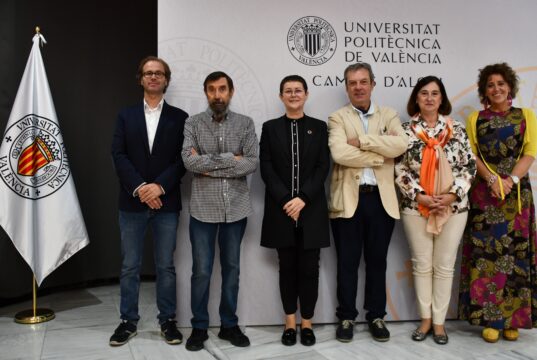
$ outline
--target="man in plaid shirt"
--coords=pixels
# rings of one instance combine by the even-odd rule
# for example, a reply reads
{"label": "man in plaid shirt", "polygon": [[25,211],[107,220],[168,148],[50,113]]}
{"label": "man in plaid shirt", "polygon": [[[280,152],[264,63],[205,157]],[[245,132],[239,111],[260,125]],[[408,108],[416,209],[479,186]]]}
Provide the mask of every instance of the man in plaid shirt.
{"label": "man in plaid shirt", "polygon": [[207,329],[209,325],[208,304],[210,281],[214,259],[216,238],[218,233],[218,239],[222,272],[222,285],[219,311],[221,320],[221,327],[218,336],[240,347],[250,346],[249,340],[239,328],[236,313],[239,284],[240,260],[240,247],[247,221],[247,217],[253,213],[246,176],[256,170],[258,159],[258,143],[252,118],[230,111],[228,107],[234,92],[233,81],[227,74],[217,71],[208,75],[204,82],[204,91],[208,101],[209,107],[206,111],[188,118],[185,124],[182,157],[186,169],[193,173],[190,207],[190,223],[189,227],[193,258],[193,273],[191,279],[192,334],[187,341],[186,348],[191,351],[202,350],[204,341],[208,338]]}

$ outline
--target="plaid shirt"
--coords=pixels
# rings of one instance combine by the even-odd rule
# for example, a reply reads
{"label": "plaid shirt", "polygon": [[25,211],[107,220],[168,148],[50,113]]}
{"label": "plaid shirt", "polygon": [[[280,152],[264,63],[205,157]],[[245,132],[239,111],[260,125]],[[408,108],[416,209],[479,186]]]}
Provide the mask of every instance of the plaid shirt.
{"label": "plaid shirt", "polygon": [[[258,143],[253,120],[249,117],[229,111],[225,117],[220,123],[213,120],[213,112],[209,109],[205,112],[197,114],[188,118],[185,124],[182,157],[186,169],[193,173],[192,187],[190,203],[190,214],[197,220],[210,223],[233,222],[243,219],[253,213],[246,176],[256,171],[258,160]],[[242,155],[240,160],[235,160],[235,155]],[[192,148],[196,151],[197,155],[192,154]]]}

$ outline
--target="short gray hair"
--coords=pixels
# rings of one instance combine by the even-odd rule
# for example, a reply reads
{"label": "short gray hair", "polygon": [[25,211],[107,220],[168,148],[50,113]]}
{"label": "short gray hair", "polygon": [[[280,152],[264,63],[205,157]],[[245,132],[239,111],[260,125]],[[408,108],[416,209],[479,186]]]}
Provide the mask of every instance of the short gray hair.
{"label": "short gray hair", "polygon": [[374,82],[375,77],[373,73],[371,65],[367,63],[363,62],[359,62],[359,63],[352,64],[347,67],[344,72],[345,85],[347,85],[347,76],[349,72],[352,72],[357,71],[362,69],[366,69],[368,71],[371,82]]}

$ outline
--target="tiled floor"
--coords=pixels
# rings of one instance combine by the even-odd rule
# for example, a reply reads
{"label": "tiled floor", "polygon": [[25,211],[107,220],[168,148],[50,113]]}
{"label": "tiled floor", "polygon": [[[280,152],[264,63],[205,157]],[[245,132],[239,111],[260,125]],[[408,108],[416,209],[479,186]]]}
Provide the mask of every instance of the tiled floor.
{"label": "tiled floor", "polygon": [[[334,339],[335,325],[315,325],[317,344],[312,347],[305,347],[299,344],[292,347],[286,347],[280,344],[281,326],[246,327],[246,333],[253,344],[247,348],[236,348],[217,337],[218,329],[209,329],[209,340],[205,342],[205,350],[195,353],[187,351],[183,345],[173,346],[167,345],[160,336],[155,320],[154,287],[153,283],[142,283],[140,309],[142,317],[139,323],[138,334],[126,345],[115,348],[108,346],[108,339],[118,323],[119,286],[107,286],[54,294],[39,299],[39,306],[53,308],[57,318],[49,322],[36,325],[22,325],[14,323],[13,318],[16,312],[30,307],[30,303],[19,304],[0,308],[0,360],[15,359],[116,359],[120,360],[143,359],[294,359],[320,360],[329,359],[339,360],[348,359],[483,359],[537,359],[537,330],[522,331],[518,342],[509,342],[502,340],[495,344],[486,344],[479,336],[480,328],[472,327],[461,321],[448,321],[447,328],[450,338],[449,344],[445,346],[436,345],[430,338],[418,344],[408,337],[417,324],[413,322],[387,323],[393,337],[388,343],[380,343],[373,341],[367,332],[365,323],[356,325],[355,340],[348,344],[342,344]],[[190,328],[180,329],[185,336],[190,335]]]}

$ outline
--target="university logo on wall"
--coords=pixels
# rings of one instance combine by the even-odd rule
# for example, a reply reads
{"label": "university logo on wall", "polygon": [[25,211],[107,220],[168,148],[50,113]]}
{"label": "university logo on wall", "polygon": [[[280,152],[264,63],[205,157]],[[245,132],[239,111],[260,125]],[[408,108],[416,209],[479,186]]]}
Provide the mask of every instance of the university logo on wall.
{"label": "university logo on wall", "polygon": [[325,20],[316,16],[306,16],[295,21],[290,28],[287,35],[287,42],[289,50],[295,59],[301,63],[306,65],[313,66],[321,65],[327,62],[334,55],[337,44],[337,39],[336,34],[332,26]]}
{"label": "university logo on wall", "polygon": [[0,155],[0,176],[6,185],[19,196],[29,199],[36,200],[52,194],[64,185],[70,174],[70,170],[64,148],[60,130],[56,123],[46,118],[31,114],[20,119],[7,129],[3,139],[4,143]]}

